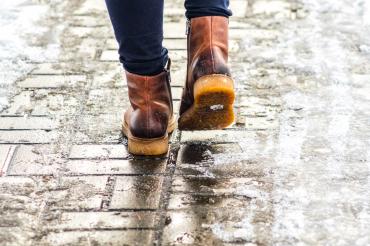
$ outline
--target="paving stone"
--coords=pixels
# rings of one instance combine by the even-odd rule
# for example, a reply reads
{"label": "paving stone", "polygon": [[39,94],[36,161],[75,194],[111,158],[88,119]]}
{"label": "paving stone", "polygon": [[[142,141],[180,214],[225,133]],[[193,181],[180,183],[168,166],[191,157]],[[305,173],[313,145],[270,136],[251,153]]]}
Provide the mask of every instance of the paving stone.
{"label": "paving stone", "polygon": [[88,209],[100,209],[105,188],[107,180],[107,177],[101,176],[88,176],[84,177],[64,177],[60,178],[59,183],[57,183],[55,187],[51,189],[49,193],[51,197],[48,201],[50,205],[50,210],[73,210],[78,211]]}
{"label": "paving stone", "polygon": [[104,156],[94,160],[78,159],[66,161],[61,158],[60,155],[54,153],[50,153],[47,148],[49,146],[35,145],[31,146],[23,145],[17,150],[16,154],[8,171],[8,175],[59,175],[62,171],[64,175],[76,176],[89,175],[127,175],[158,174],[165,173],[167,159],[131,159],[127,160],[119,159],[109,159]]}
{"label": "paving stone", "polygon": [[1,177],[0,180],[0,188],[1,194],[26,195],[28,195],[35,191],[36,184],[35,180],[32,179],[28,177],[12,177],[6,176],[8,177]]}
{"label": "paving stone", "polygon": [[29,112],[33,110],[32,103],[31,103],[33,92],[31,91],[23,91],[11,98],[10,104],[7,108],[0,113],[0,115],[17,115],[21,114],[22,115],[26,113],[24,112]]}
{"label": "paving stone", "polygon": [[174,63],[176,63],[180,62],[185,63],[187,60],[187,51],[185,50],[170,50],[169,52],[169,56]]}
{"label": "paving stone", "polygon": [[267,95],[263,96],[259,96],[261,97],[253,96],[244,96],[240,97],[240,101],[239,106],[247,106],[252,108],[256,106],[260,105],[268,107],[277,107],[277,108],[282,106],[282,103],[281,98],[277,97],[273,95]]}
{"label": "paving stone", "polygon": [[78,49],[78,54],[81,56],[85,59],[91,59],[95,58],[97,50],[96,48],[92,48],[94,47],[98,47],[99,40],[91,38],[89,34],[86,34],[86,38],[83,39]]}
{"label": "paving stone", "polygon": [[0,236],[1,244],[17,245],[18,244],[27,245],[27,242],[31,242],[33,237],[36,235],[34,229],[37,224],[42,199],[42,195],[39,191],[36,183],[34,179],[23,177],[0,177],[0,205],[1,209],[0,214]]}
{"label": "paving stone", "polygon": [[119,58],[118,51],[116,50],[104,50],[101,55],[100,60],[103,61],[114,61],[118,62]]}
{"label": "paving stone", "polygon": [[8,172],[9,175],[26,175],[24,176],[33,175],[49,175],[58,174],[63,166],[64,161],[62,160],[60,154],[56,148],[49,145],[19,145],[16,150],[10,166]]}
{"label": "paving stone", "polygon": [[261,132],[249,131],[227,130],[213,130],[211,131],[206,131],[208,132],[202,131],[186,131],[182,132],[181,138],[181,142],[217,142],[221,143],[234,142],[239,142],[245,139],[251,138],[254,139],[259,135],[263,136],[267,133]]}
{"label": "paving stone", "polygon": [[[269,29],[255,29],[252,28],[248,29],[230,29],[229,32],[230,38],[235,39],[243,39],[259,41],[266,40],[277,40],[275,39],[279,37],[279,32],[275,30]],[[248,47],[248,51],[250,48],[252,47]]]}
{"label": "paving stone", "polygon": [[253,117],[247,117],[245,120],[245,128],[249,130],[267,130],[278,129],[279,125],[279,121],[277,119],[275,120],[270,118],[264,117],[257,117],[251,118]]}
{"label": "paving stone", "polygon": [[71,26],[78,27],[100,27],[105,25],[108,23],[102,22],[97,22],[95,16],[73,16],[73,17],[71,21]]}
{"label": "paving stone", "polygon": [[40,64],[39,64],[32,70],[30,74],[35,75],[61,75],[65,74],[65,73],[58,63],[42,63]]}
{"label": "paving stone", "polygon": [[286,1],[278,1],[276,0],[272,1],[261,1],[254,2],[252,6],[251,6],[253,14],[259,14],[270,15],[275,14],[281,12],[290,12],[290,3]]}
{"label": "paving stone", "polygon": [[97,71],[92,80],[91,88],[101,88],[105,87],[117,89],[115,90],[119,91],[122,89],[119,87],[127,86],[127,83],[126,78],[124,75],[124,70],[121,64],[117,62],[114,62],[110,63],[108,62],[103,65],[102,71]]}
{"label": "paving stone", "polygon": [[164,24],[164,31],[165,29],[164,35],[165,40],[166,38],[177,39],[186,38],[186,33],[185,35],[186,29],[186,25],[185,21],[182,21],[178,23],[174,22],[169,22]]}
{"label": "paving stone", "polygon": [[164,39],[163,44],[163,46],[170,50],[186,50],[187,44],[187,42],[185,38],[179,38],[177,39]]}
{"label": "paving stone", "polygon": [[79,82],[83,82],[82,83],[86,81],[86,76],[82,75],[65,75],[67,76],[61,75],[36,75],[28,77],[25,80],[18,82],[18,86],[22,88],[56,88],[63,87],[76,86]]}
{"label": "paving stone", "polygon": [[202,178],[211,180],[226,177],[255,177],[257,178],[265,176],[269,169],[269,165],[267,163],[272,160],[264,157],[262,159],[260,155],[261,151],[266,151],[263,140],[255,139],[250,141],[253,142],[253,146],[251,147],[249,142],[243,143],[243,150],[238,143],[228,144],[201,144],[189,143],[185,145],[181,145],[178,155],[178,160],[175,174],[182,175],[198,176]]}
{"label": "paving stone", "polygon": [[184,8],[180,8],[176,6],[172,6],[170,7],[165,5],[164,12],[164,16],[166,17],[170,17],[170,21],[171,20],[175,17],[181,18],[182,19],[185,13]]}
{"label": "paving stone", "polygon": [[73,145],[70,152],[69,157],[71,159],[124,159],[130,156],[126,148],[122,145]]}
{"label": "paving stone", "polygon": [[0,145],[0,177],[6,175],[9,165],[13,157],[15,150],[17,146],[15,145]]}
{"label": "paving stone", "polygon": [[235,243],[244,244],[248,242],[253,242],[254,237],[253,230],[254,229],[245,213],[244,209],[234,210],[224,208],[220,211],[195,210],[176,212],[169,212],[168,215],[171,219],[171,223],[165,227],[163,238],[164,245],[222,245],[225,243]]}
{"label": "paving stone", "polygon": [[78,117],[79,125],[78,129],[80,136],[75,136],[75,143],[81,144],[84,143],[98,143],[96,144],[112,143],[117,144],[121,136],[121,126],[124,109],[123,107],[120,111],[115,111],[110,114],[99,114],[99,112],[95,115],[82,115]]}
{"label": "paving stone", "polygon": [[52,142],[57,139],[57,134],[55,131],[35,130],[16,130],[8,131],[0,130],[0,143],[31,143],[35,144],[44,143],[48,143]]}
{"label": "paving stone", "polygon": [[163,177],[153,176],[129,176],[125,177],[118,177],[115,187],[112,199],[110,205],[110,209],[157,209],[159,205],[160,194],[162,187]]}
{"label": "paving stone", "polygon": [[181,65],[180,69],[173,68],[171,72],[171,84],[173,90],[175,86],[178,87],[183,88],[184,85],[185,87],[186,73],[186,65],[182,66]]}
{"label": "paving stone", "polygon": [[183,210],[190,209],[205,209],[203,208],[212,209],[220,208],[241,207],[247,207],[249,204],[250,198],[242,197],[233,197],[221,196],[217,194],[196,194],[176,193],[172,193],[169,202],[168,209],[172,210],[179,209]]}
{"label": "paving stone", "polygon": [[155,225],[156,213],[152,212],[147,212],[142,212],[64,212],[58,220],[58,223],[53,224],[49,227],[52,229],[65,230],[98,229],[107,229],[114,230],[112,229],[143,228],[154,228]]}
{"label": "paving stone", "polygon": [[229,196],[231,195],[240,197],[244,197],[252,199],[262,199],[266,198],[269,194],[268,193],[270,187],[265,185],[266,181],[269,181],[269,177],[259,171],[253,171],[257,174],[248,176],[250,177],[236,178],[209,177],[195,176],[176,176],[173,181],[172,189],[174,192],[189,193],[202,194],[206,194],[222,196]]}
{"label": "paving stone", "polygon": [[[91,37],[92,33],[97,31],[97,28],[88,27],[82,26],[78,27],[73,27],[69,28],[67,32],[68,32],[69,35],[75,36],[81,39],[82,38],[84,38]],[[91,47],[90,48],[91,50]]]}
{"label": "paving stone", "polygon": [[104,160],[104,156],[101,160],[72,160],[68,161],[65,165],[65,171],[67,171],[69,175],[109,175],[124,175],[157,174],[164,173],[166,167],[167,159],[139,160],[134,159],[126,160],[122,160],[114,159]]}
{"label": "paving stone", "polygon": [[127,88],[119,88],[121,89],[113,88],[114,89],[108,88],[101,88],[95,89],[90,90],[85,106],[86,108],[85,113],[90,112],[88,113],[95,114],[123,112],[129,103],[128,92]]}
{"label": "paving stone", "polygon": [[139,246],[146,245],[150,245],[154,238],[154,234],[153,231],[129,230],[125,230],[123,231],[98,231],[84,232],[74,231],[68,232],[50,233],[45,240],[45,244],[58,245],[85,245],[89,244],[102,245],[122,245],[123,243],[127,245],[135,245]]}
{"label": "paving stone", "polygon": [[0,231],[0,240],[1,242],[5,242],[10,245],[16,245],[20,243],[25,243],[22,245],[29,245],[32,243],[32,239],[35,235],[35,233],[30,230],[26,230],[25,228],[17,227],[3,227]]}
{"label": "paving stone", "polygon": [[75,114],[79,110],[79,106],[82,99],[81,95],[77,95],[67,92],[49,90],[45,89],[39,89],[34,92],[32,99],[31,103],[33,109],[28,112],[24,112],[21,106],[19,112],[22,113],[22,111],[27,114],[38,116],[42,116],[59,115],[63,116],[66,115],[70,116]]}
{"label": "paving stone", "polygon": [[117,39],[111,38],[113,39],[107,39],[105,46],[105,48],[106,48],[110,50],[118,50],[119,46],[118,48],[118,44],[116,40]]}
{"label": "paving stone", "polygon": [[183,88],[173,87],[171,89],[172,93],[172,97],[174,101],[178,101],[181,100],[181,99]]}
{"label": "paving stone", "polygon": [[44,117],[1,117],[0,120],[0,130],[8,130],[12,129],[23,130],[27,129],[32,130],[52,130],[58,127],[58,123],[57,121],[50,118]]}
{"label": "paving stone", "polygon": [[101,12],[106,10],[106,7],[104,2],[95,0],[86,0],[86,1],[82,3],[78,9],[74,11],[74,15],[85,15],[100,14]]}
{"label": "paving stone", "polygon": [[37,64],[35,68],[31,71],[31,74],[36,75],[62,75],[66,74],[73,73],[68,66],[70,65],[63,63],[40,63],[42,64]]}
{"label": "paving stone", "polygon": [[247,0],[234,0],[230,1],[230,7],[229,7],[232,11],[234,17],[245,17],[247,12],[248,2]]}

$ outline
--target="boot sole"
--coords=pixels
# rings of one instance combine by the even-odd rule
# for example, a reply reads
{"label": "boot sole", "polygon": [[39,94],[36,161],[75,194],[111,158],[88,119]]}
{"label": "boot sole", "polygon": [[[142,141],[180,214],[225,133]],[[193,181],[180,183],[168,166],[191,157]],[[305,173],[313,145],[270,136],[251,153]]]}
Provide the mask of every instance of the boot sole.
{"label": "boot sole", "polygon": [[194,102],[192,106],[179,117],[179,130],[201,130],[222,129],[232,124],[235,117],[233,110],[233,104],[235,99],[234,82],[230,77],[223,75],[215,74],[201,77],[196,82],[194,86]]}
{"label": "boot sole", "polygon": [[130,131],[128,126],[124,119],[122,129],[123,134],[128,138],[128,151],[132,154],[136,155],[153,156],[162,155],[168,153],[169,143],[169,139],[168,135],[173,132],[176,126],[176,122],[173,116],[170,120],[167,130],[166,135],[162,137],[156,138],[138,138],[133,136]]}

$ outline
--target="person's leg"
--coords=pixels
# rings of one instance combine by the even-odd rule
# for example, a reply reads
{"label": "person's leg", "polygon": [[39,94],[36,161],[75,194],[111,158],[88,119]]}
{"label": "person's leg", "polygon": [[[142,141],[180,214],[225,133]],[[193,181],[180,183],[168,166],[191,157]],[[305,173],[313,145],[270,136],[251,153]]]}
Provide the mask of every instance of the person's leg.
{"label": "person's leg", "polygon": [[136,74],[143,75],[154,75],[162,72],[168,58],[166,49],[162,47],[163,33],[163,0],[106,0],[106,3],[110,17],[119,46],[119,52],[120,60],[126,71]]}
{"label": "person's leg", "polygon": [[228,17],[232,15],[232,13],[229,9],[229,0],[185,0],[186,16],[189,19],[197,17],[208,16],[221,16]]}
{"label": "person's leg", "polygon": [[120,60],[126,71],[127,86],[130,106],[125,112],[122,126],[122,130],[128,139],[128,149],[130,153],[141,155],[159,155],[168,152],[168,134],[174,130],[175,122],[173,111],[169,72],[170,66],[170,61],[167,56],[167,50],[162,47],[163,33],[163,0],[106,0],[106,2],[115,33],[116,38],[119,44],[119,50]]}

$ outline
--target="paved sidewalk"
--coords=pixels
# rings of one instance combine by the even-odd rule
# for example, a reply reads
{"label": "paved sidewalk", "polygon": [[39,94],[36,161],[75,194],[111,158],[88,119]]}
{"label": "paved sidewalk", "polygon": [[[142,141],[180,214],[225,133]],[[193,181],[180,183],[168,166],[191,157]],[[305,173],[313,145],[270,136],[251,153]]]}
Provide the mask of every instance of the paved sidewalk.
{"label": "paved sidewalk", "polygon": [[[275,245],[370,245],[370,50],[370,4],[365,0],[341,1],[297,0],[230,0],[234,15],[230,20],[230,60],[238,94],[235,107],[237,118],[236,123],[226,130],[198,132],[174,132],[167,157],[151,159],[133,157],[127,153],[126,142],[120,131],[121,116],[128,104],[126,82],[117,59],[116,45],[103,0],[74,0],[62,2],[39,24],[47,30],[47,35],[32,37],[40,40],[39,45],[55,42],[61,47],[58,59],[40,63],[31,62],[35,69],[15,83],[10,106],[0,113],[0,245]],[[165,27],[165,43],[173,60],[172,80],[175,108],[178,108],[186,67],[185,26],[183,0],[167,0],[166,4]]]}

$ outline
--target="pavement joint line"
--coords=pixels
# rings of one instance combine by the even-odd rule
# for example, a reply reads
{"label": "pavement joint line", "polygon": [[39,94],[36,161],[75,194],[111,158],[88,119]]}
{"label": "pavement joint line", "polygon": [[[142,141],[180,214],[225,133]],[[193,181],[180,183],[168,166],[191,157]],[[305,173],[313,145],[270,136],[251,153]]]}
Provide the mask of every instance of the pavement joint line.
{"label": "pavement joint line", "polygon": [[113,176],[109,176],[107,179],[106,186],[104,192],[103,199],[102,199],[100,208],[103,209],[108,209],[110,205],[111,200],[113,196],[114,190],[116,184],[117,178]]}
{"label": "pavement joint line", "polygon": [[120,228],[87,228],[65,229],[67,228],[61,229],[49,229],[46,231],[51,232],[75,232],[73,231],[77,232],[96,231],[153,231],[157,228],[155,227],[142,227],[144,228],[138,227],[124,227]]}
{"label": "pavement joint line", "polygon": [[[98,174],[89,174],[73,175],[67,174],[68,175],[59,174],[58,172],[58,177],[68,177],[72,178],[77,177],[75,178],[82,177],[102,177],[106,176],[117,177],[163,177],[165,178],[169,176],[170,175],[165,173],[151,174],[139,174],[141,173],[135,174],[114,174],[110,173]],[[11,177],[54,177],[57,175],[51,174],[32,174],[28,175],[18,174],[11,174],[6,176]]]}
{"label": "pavement joint line", "polygon": [[[58,173],[58,177],[101,177],[105,176],[118,177],[167,177],[170,175],[167,173],[161,173],[143,174],[139,173],[127,174],[115,174],[111,173],[93,174],[75,174],[77,175],[71,174],[66,174],[68,175]],[[28,175],[20,174],[10,174],[9,177],[55,177],[55,175],[53,174],[32,174]]]}
{"label": "pavement joint line", "polygon": [[0,170],[0,177],[4,177],[7,176],[7,172],[14,157],[17,149],[18,147],[18,145],[12,145],[11,147],[10,145],[8,152],[7,152],[5,160]]}
{"label": "pavement joint line", "polygon": [[27,131],[40,130],[48,132],[59,129],[57,128],[34,128],[30,129],[22,128],[0,128],[0,131],[15,131],[13,130],[22,131]]}
{"label": "pavement joint line", "polygon": [[47,145],[51,143],[49,142],[0,142],[0,144],[6,144],[21,145]]}
{"label": "pavement joint line", "polygon": [[172,186],[174,173],[175,173],[179,150],[180,150],[180,146],[181,132],[177,128],[173,134],[176,134],[173,142],[171,143],[170,148],[169,155],[166,168],[166,173],[169,173],[164,179],[162,187],[161,194],[159,202],[159,212],[158,225],[158,229],[155,233],[155,241],[156,241],[155,245],[162,245],[163,235],[164,229],[166,225],[167,209],[168,208],[171,195]]}
{"label": "pavement joint line", "polygon": [[253,197],[246,195],[233,194],[233,192],[225,193],[213,194],[215,193],[209,193],[203,192],[205,193],[197,192],[185,192],[187,191],[181,192],[177,191],[173,191],[172,195],[173,194],[182,195],[180,194],[189,195],[194,195],[208,197],[213,198],[211,197],[224,198],[235,198],[233,197],[240,198],[246,198],[252,200],[250,199],[255,199],[255,197]]}
{"label": "pavement joint line", "polygon": [[60,211],[74,213],[82,213],[97,212],[102,213],[102,212],[106,213],[113,212],[150,212],[157,213],[158,211],[158,209],[148,208],[143,208],[137,209],[139,208],[133,209],[135,208],[128,208],[110,209],[103,210],[94,208],[86,209],[73,209],[55,208],[50,208],[49,210],[53,212],[56,211]]}
{"label": "pavement joint line", "polygon": [[[0,115],[0,118],[25,118],[25,116],[23,115]],[[49,116],[51,115],[30,115],[26,118],[44,118],[44,117],[52,119],[53,118]]]}
{"label": "pavement joint line", "polygon": [[[75,157],[77,158],[68,158],[68,160],[75,160],[73,161],[82,160],[98,161],[113,160],[120,160],[137,161],[149,161],[146,159],[138,159],[122,158],[117,157],[105,158],[79,158]],[[162,158],[164,159],[153,159],[153,161],[167,160],[167,158]]]}

